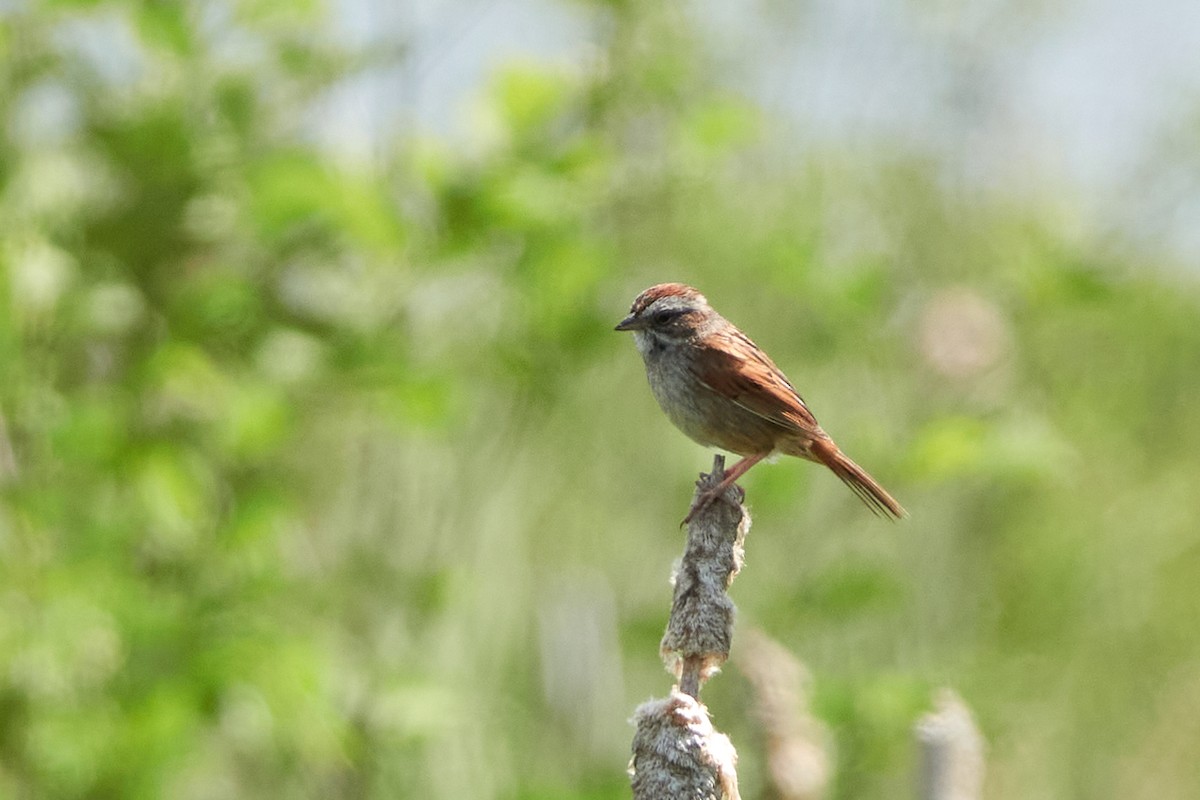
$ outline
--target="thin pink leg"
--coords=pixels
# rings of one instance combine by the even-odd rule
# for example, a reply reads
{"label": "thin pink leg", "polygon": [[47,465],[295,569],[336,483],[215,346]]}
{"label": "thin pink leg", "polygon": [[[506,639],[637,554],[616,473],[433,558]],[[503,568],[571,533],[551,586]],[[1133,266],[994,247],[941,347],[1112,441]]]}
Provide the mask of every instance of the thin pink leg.
{"label": "thin pink leg", "polygon": [[728,487],[734,483],[747,471],[766,457],[768,453],[746,456],[725,472],[722,480],[717,486],[701,495],[694,503],[688,514],[683,521],[685,525],[698,513],[709,505],[715,499],[722,496]]}

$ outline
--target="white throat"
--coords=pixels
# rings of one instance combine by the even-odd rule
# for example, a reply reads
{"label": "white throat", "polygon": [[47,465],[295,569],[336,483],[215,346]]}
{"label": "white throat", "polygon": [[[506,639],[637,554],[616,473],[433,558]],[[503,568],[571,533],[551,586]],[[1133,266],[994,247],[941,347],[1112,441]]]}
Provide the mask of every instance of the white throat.
{"label": "white throat", "polygon": [[644,357],[653,349],[655,342],[653,335],[643,330],[636,330],[634,333],[635,344],[640,354]]}

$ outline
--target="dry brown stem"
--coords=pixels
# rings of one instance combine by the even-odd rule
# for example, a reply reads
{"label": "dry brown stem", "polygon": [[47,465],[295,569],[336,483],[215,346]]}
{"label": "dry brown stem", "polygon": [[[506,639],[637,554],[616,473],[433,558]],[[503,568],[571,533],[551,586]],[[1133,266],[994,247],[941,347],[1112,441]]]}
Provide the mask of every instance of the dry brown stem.
{"label": "dry brown stem", "polygon": [[[728,659],[736,610],[726,591],[742,565],[744,538],[751,520],[741,501],[741,490],[732,485],[722,497],[697,513],[688,525],[686,549],[673,574],[674,592],[671,612],[660,650],[665,663],[678,682],[667,699],[647,701],[634,713],[635,733],[630,771],[634,800],[673,800],[684,797],[700,800],[738,800],[735,751],[728,738],[713,729],[704,705],[699,702],[700,688]],[[716,455],[712,472],[698,480],[696,497],[718,485],[724,475],[724,458]]]}
{"label": "dry brown stem", "polygon": [[638,800],[676,800],[681,797],[699,800],[739,800],[735,768],[736,753],[728,738],[714,729],[704,706],[691,696],[674,689],[667,699],[646,701],[637,709],[633,720],[636,726],[629,769],[634,798]]}
{"label": "dry brown stem", "polygon": [[[671,612],[660,650],[667,667],[680,681],[681,690],[698,698],[700,685],[719,670],[729,656],[736,608],[726,592],[742,565],[744,537],[750,526],[749,514],[741,503],[741,490],[732,485],[723,496],[698,513],[688,525],[686,548],[673,576],[674,593]],[[697,497],[716,486],[724,475],[724,458],[716,455],[712,473],[702,476],[697,485]]]}

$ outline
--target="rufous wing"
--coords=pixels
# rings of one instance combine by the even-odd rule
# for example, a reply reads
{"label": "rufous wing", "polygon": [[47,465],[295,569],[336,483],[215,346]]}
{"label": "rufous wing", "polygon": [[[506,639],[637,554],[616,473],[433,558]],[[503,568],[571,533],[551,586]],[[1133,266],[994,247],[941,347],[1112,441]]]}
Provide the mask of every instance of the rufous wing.
{"label": "rufous wing", "polygon": [[793,386],[768,356],[740,331],[732,329],[719,333],[719,345],[706,348],[703,357],[692,360],[699,380],[705,386],[747,410],[776,424],[789,431],[819,437],[824,436],[817,421]]}

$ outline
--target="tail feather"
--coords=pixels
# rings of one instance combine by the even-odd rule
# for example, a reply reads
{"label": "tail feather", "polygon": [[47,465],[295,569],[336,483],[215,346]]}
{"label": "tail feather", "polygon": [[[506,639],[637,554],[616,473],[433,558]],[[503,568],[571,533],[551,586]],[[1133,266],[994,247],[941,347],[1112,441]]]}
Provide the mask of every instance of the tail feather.
{"label": "tail feather", "polygon": [[877,515],[898,520],[908,515],[905,509],[877,482],[868,473],[849,458],[830,440],[818,440],[811,445],[811,452],[813,457],[832,471]]}

